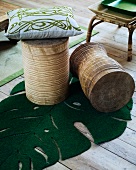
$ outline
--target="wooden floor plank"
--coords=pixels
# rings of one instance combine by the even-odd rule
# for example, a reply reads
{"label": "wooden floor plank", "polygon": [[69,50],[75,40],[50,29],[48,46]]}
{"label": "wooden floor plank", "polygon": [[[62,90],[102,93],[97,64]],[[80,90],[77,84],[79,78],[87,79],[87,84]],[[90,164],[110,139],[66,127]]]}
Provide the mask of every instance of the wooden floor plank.
{"label": "wooden floor plank", "polygon": [[0,102],[9,96],[7,96],[7,95],[1,92],[0,93]]}
{"label": "wooden floor plank", "polygon": [[[103,144],[99,145],[102,147],[106,149],[120,157],[135,165],[136,165],[136,139],[135,141],[136,137],[136,131],[131,130],[127,128],[123,134],[123,136],[120,136],[120,138],[110,141],[112,142],[107,142]],[[89,136],[89,131],[85,130],[81,124],[80,124],[78,128],[82,133],[92,141],[94,140],[90,137]],[[130,135],[130,139],[129,137]],[[132,139],[131,137],[132,135]],[[133,119],[132,120],[133,122]]]}
{"label": "wooden floor plank", "polygon": [[[62,161],[63,164],[69,167],[74,170],[89,170],[90,166],[94,167],[99,170],[131,170],[135,170],[136,168],[136,166],[127,161],[122,158],[119,157],[113,153],[103,148],[92,143],[92,147],[86,152],[74,158],[72,158],[68,160]],[[79,167],[80,163],[82,165],[80,169]]]}
{"label": "wooden floor plank", "polygon": [[[104,37],[108,39],[106,40],[113,40],[113,42],[117,42],[121,44],[119,45],[126,45],[128,41],[128,29],[125,27],[117,28],[119,27],[115,24],[107,23],[108,22],[104,22],[100,24],[93,28],[95,29],[95,28],[102,31],[100,32],[104,34],[100,34],[99,36],[103,36]],[[135,43],[136,38],[136,34],[134,31],[133,36],[133,44],[135,48],[136,45],[136,41]],[[106,29],[106,33],[105,31]]]}
{"label": "wooden floor plank", "polygon": [[57,163],[54,165],[50,167],[49,167],[42,170],[71,170],[69,168],[63,165],[58,162],[59,163]]}
{"label": "wooden floor plank", "polygon": [[[127,46],[128,48],[127,44],[123,46],[122,44],[115,42],[111,40],[108,40],[107,38],[100,36],[100,32],[98,35],[98,36],[93,37],[92,40],[99,43],[103,44],[106,49],[108,54],[112,54],[111,53],[120,58],[124,58],[124,60],[127,56]],[[114,50],[114,53],[110,52],[111,51],[107,49],[110,49],[107,47],[112,47],[112,50]],[[136,53],[133,49],[133,54],[135,55]],[[118,55],[117,56],[116,51],[118,51]]]}
{"label": "wooden floor plank", "polygon": [[107,142],[107,143],[101,145],[102,147],[119,156],[125,160],[126,160],[131,163],[135,165],[136,165],[136,147],[135,147],[124,142],[118,139],[114,139],[116,140],[112,140],[111,142]]}
{"label": "wooden floor plank", "polygon": [[136,71],[134,71],[130,68],[125,68],[124,66],[125,71],[130,74],[133,78],[136,83]]}
{"label": "wooden floor plank", "polygon": [[132,121],[128,121],[128,126],[127,127],[135,131],[136,133],[136,117],[132,116]]}
{"label": "wooden floor plank", "polygon": [[[119,139],[129,144],[130,145],[134,146],[136,149],[136,131],[130,130],[132,129],[127,128],[123,134],[119,137]],[[126,148],[127,150],[129,149],[127,148]],[[130,151],[131,151],[131,150],[130,149]]]}
{"label": "wooden floor plank", "polygon": [[136,116],[136,104],[133,104],[133,109],[131,110],[131,114],[134,116]]}
{"label": "wooden floor plank", "polygon": [[[75,0],[73,4],[73,0],[66,1],[64,2],[65,1],[55,0],[56,1],[52,0],[48,1],[49,0],[41,0],[37,1],[37,0],[26,1],[14,0],[15,1],[11,3],[17,4],[15,5],[19,5],[23,7],[31,7],[35,8],[39,7],[43,7],[58,6],[71,6],[73,8],[74,12],[75,13],[76,13],[80,16],[88,17],[90,14],[91,13],[89,9],[88,10],[88,5],[89,7],[90,3],[94,3],[97,1],[100,1],[98,0],[91,0],[92,1],[88,0],[86,0],[84,4],[83,1],[79,0],[81,1]],[[12,0],[7,0],[5,1],[10,3],[12,2],[11,1]]]}
{"label": "wooden floor plank", "polygon": [[136,104],[136,92],[134,92],[132,99],[133,97],[133,103]]}
{"label": "wooden floor plank", "polygon": [[[11,4],[1,1],[3,0],[0,0],[0,16],[5,15],[7,11],[14,9],[17,9],[19,7],[15,5],[13,5],[10,3]],[[10,0],[10,2],[11,2],[11,1]]]}
{"label": "wooden floor plank", "polygon": [[120,62],[123,67],[129,69],[130,69],[135,72],[134,73],[136,72],[136,63],[132,62],[131,63],[129,62],[123,61],[121,62]]}
{"label": "wooden floor plank", "polygon": [[73,170],[100,170],[98,169],[97,169],[93,167],[92,166],[90,163],[86,163],[86,161],[83,161],[85,160],[81,158],[83,157],[77,157],[79,156],[75,157],[71,159],[64,161],[60,162],[63,164],[68,166]]}

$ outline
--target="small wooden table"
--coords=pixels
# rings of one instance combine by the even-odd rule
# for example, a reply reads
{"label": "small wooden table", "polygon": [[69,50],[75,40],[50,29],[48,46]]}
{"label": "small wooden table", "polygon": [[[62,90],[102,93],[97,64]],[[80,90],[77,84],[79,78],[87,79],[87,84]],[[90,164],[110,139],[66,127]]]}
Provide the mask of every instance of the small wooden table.
{"label": "small wooden table", "polygon": [[[91,38],[92,31],[95,26],[103,22],[106,22],[115,24],[119,26],[120,27],[127,27],[128,29],[129,34],[128,39],[128,48],[127,57],[127,61],[131,61],[132,59],[132,36],[134,31],[136,27],[136,17],[128,16],[130,15],[123,14],[116,12],[112,11],[101,4],[101,2],[99,2],[93,5],[89,6],[89,9],[96,14],[90,21],[88,28],[87,36],[86,41],[86,42],[90,42]],[[99,20],[98,21],[94,23],[95,20]]]}

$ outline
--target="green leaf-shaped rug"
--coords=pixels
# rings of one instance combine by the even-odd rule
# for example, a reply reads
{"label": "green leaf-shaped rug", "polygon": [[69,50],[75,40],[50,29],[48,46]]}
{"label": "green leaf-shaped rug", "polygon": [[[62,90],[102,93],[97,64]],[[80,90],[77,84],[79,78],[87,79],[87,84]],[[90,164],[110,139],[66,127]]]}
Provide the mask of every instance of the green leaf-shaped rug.
{"label": "green leaf-shaped rug", "polygon": [[1,102],[0,103],[0,170],[18,170],[20,165],[23,168],[20,170],[30,170],[32,166],[36,170],[40,170],[46,167],[53,165],[61,159],[62,160],[78,155],[87,150],[91,147],[91,143],[88,138],[87,138],[75,128],[74,123],[79,122],[83,123],[88,129],[93,137],[95,143],[98,144],[104,142],[109,141],[119,136],[123,133],[125,129],[127,124],[126,120],[131,120],[130,113],[132,106],[132,100],[128,104],[118,111],[111,113],[101,113],[95,110],[91,105],[89,101],[85,96],[81,89],[79,82],[77,79],[72,78],[72,83],[70,86],[70,93],[68,98],[64,101],[56,105],[48,106],[40,106],[32,103],[27,99],[25,94],[19,94],[17,93],[24,90],[24,82],[22,82],[16,86],[12,91],[11,96]]}

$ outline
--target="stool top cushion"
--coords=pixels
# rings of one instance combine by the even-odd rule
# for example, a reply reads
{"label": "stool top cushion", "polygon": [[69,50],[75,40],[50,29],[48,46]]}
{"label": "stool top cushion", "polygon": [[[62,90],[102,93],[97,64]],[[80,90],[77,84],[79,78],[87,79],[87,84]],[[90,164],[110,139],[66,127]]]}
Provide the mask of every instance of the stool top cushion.
{"label": "stool top cushion", "polygon": [[74,16],[71,7],[64,6],[62,7],[42,8],[33,9],[27,8],[21,8],[14,10],[12,10],[7,13],[9,20],[9,24],[7,32],[5,34],[6,37],[13,39],[36,39],[53,38],[68,37],[78,35],[82,33],[81,29],[78,25],[76,21],[74,20]]}

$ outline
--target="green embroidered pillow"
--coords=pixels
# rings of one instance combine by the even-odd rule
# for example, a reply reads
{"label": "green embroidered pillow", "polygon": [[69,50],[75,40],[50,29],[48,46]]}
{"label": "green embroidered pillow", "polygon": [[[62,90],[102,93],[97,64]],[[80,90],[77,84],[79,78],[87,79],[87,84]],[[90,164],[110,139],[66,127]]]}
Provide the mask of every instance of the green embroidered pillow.
{"label": "green embroidered pillow", "polygon": [[82,33],[81,29],[78,25],[74,18],[72,11],[72,9],[73,8],[64,6],[62,7],[42,8],[33,9],[27,8],[22,8],[14,10],[12,10],[7,13],[9,20],[9,24],[7,32],[5,34],[6,37],[13,39],[19,39],[17,40],[24,39],[34,39],[53,38],[68,37],[78,35]]}

